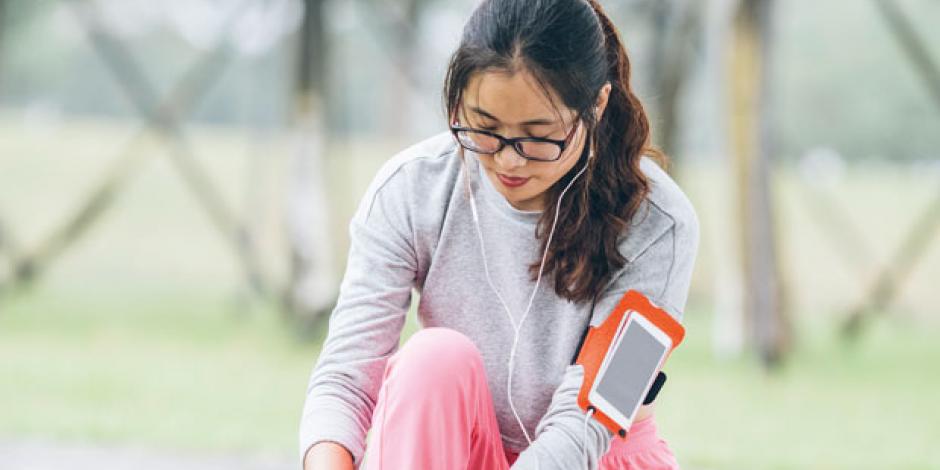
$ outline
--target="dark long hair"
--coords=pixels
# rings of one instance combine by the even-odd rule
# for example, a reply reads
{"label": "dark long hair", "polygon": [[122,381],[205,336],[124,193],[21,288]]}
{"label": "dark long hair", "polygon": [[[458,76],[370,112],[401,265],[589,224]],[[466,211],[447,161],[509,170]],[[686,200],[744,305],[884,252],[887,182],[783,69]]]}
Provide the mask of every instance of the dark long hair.
{"label": "dark long hair", "polygon": [[[646,153],[666,165],[666,157],[651,144],[649,121],[643,107],[630,86],[631,69],[629,60],[617,29],[596,0],[483,0],[464,27],[460,45],[451,58],[446,74],[443,97],[446,116],[455,116],[467,83],[477,73],[496,71],[514,73],[525,67],[549,98],[548,89],[554,90],[566,106],[581,115],[589,135],[578,163],[546,192],[546,204],[536,230],[543,251],[561,191],[587,161],[592,145],[596,154],[585,174],[574,183],[559,210],[558,222],[544,269],[544,276],[552,275],[556,294],[573,302],[591,301],[627,261],[618,250],[619,239],[626,235],[632,220],[649,190],[649,182],[639,167],[641,157]],[[593,110],[601,88],[608,80],[612,85],[606,109],[598,123]],[[529,269],[534,281],[538,273],[540,258]]]}

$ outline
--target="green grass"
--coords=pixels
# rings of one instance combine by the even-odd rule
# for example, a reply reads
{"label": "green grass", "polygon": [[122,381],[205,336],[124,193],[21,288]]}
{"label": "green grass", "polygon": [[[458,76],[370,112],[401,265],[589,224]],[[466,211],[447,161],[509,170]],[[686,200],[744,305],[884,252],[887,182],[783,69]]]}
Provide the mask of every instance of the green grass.
{"label": "green grass", "polygon": [[[229,298],[181,291],[149,302],[145,292],[105,296],[66,292],[33,295],[8,304],[0,318],[0,404],[0,437],[34,436],[112,443],[142,443],[173,449],[293,452],[306,380],[318,352],[317,344],[299,342],[274,312],[259,307],[238,313]],[[687,313],[687,340],[673,355],[667,370],[670,378],[658,400],[657,419],[661,434],[687,468],[936,468],[940,463],[936,442],[940,442],[940,409],[934,399],[940,395],[940,379],[934,371],[940,357],[936,334],[902,322],[876,321],[859,343],[849,346],[830,340],[835,334],[822,324],[803,332],[795,354],[778,374],[765,374],[750,357],[722,360],[713,356],[709,344],[709,313],[694,308]],[[405,335],[415,328],[411,321]]]}
{"label": "green grass", "polygon": [[210,449],[290,450],[295,443],[296,425],[310,367],[318,354],[318,345],[297,343],[273,312],[261,309],[237,314],[228,300],[195,293],[149,299],[145,293],[134,296],[39,295],[17,301],[0,315],[0,402],[11,406],[0,407],[0,434],[11,436],[51,436],[56,438],[115,442],[136,441],[177,448]]}
{"label": "green grass", "polygon": [[[141,146],[151,157],[99,224],[61,256],[36,286],[15,296],[0,297],[0,438],[50,437],[62,440],[144,444],[167,449],[269,451],[293,456],[306,383],[320,348],[317,341],[307,342],[270,307],[245,300],[242,276],[226,244],[213,230],[156,145]],[[700,214],[703,237],[686,318],[687,340],[672,356],[667,370],[670,379],[658,400],[657,423],[685,469],[745,469],[940,468],[940,404],[940,387],[936,279],[940,278],[940,249],[926,252],[894,305],[874,322],[854,347],[837,342],[836,328],[846,309],[860,300],[878,267],[888,260],[904,232],[935,191],[936,178],[892,169],[855,169],[831,189],[870,248],[870,267],[859,272],[846,265],[806,211],[802,183],[786,167],[777,174],[781,258],[796,326],[794,352],[778,374],[765,374],[751,355],[721,360],[713,351],[711,339],[717,287],[727,280],[728,256],[736,250],[731,179],[716,167],[688,166],[680,179]],[[50,135],[25,132],[13,118],[0,118],[0,217],[11,226],[21,246],[28,251],[77,204],[77,196],[95,183],[132,131],[131,126],[89,121],[71,123]],[[244,192],[254,190],[263,267],[276,280],[284,273],[283,229],[279,217],[289,148],[280,137],[254,142],[240,130],[198,128],[192,135],[200,160],[208,167],[229,204],[245,214]],[[345,255],[345,222],[377,166],[403,145],[365,142],[332,148],[329,166],[338,275]],[[264,148],[265,171],[251,170],[248,148]],[[405,337],[416,328],[412,312]],[[6,273],[0,252],[0,280]]]}
{"label": "green grass", "polygon": [[832,340],[837,336],[830,323],[818,321],[799,329],[800,340],[793,355],[779,373],[764,373],[750,357],[724,361],[713,356],[708,345],[709,315],[699,310],[687,313],[687,340],[669,360],[670,379],[660,398],[657,413],[661,433],[683,463],[692,468],[772,468],[815,469],[868,468],[940,468],[940,451],[935,444],[940,441],[940,408],[934,398],[940,394],[940,375],[935,373],[940,354],[936,330],[924,330],[915,325],[881,317],[857,344],[846,344]]}

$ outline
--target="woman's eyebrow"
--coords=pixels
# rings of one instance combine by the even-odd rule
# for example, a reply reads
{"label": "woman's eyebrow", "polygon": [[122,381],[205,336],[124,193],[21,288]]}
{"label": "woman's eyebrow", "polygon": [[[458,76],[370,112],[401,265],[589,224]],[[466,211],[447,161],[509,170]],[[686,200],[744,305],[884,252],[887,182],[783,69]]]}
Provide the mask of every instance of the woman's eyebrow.
{"label": "woman's eyebrow", "polygon": [[[523,126],[538,125],[543,125],[556,124],[557,121],[549,119],[544,118],[535,119],[526,121],[520,124]],[[498,121],[500,120],[494,116],[486,111],[478,107],[475,106],[470,108],[470,109],[478,114],[479,114],[493,120]]]}

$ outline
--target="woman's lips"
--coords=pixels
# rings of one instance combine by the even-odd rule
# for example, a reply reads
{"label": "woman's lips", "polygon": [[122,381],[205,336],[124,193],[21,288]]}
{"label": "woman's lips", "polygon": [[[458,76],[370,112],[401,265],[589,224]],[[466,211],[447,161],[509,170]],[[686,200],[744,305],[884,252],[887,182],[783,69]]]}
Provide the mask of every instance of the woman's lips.
{"label": "woman's lips", "polygon": [[514,188],[521,186],[527,182],[531,178],[510,177],[497,173],[499,179],[505,186]]}

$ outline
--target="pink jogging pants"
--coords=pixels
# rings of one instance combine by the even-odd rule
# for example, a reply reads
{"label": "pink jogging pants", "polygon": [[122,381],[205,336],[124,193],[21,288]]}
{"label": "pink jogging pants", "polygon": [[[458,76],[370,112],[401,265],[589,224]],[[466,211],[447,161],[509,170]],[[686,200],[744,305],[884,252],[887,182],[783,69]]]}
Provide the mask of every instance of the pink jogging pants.
{"label": "pink jogging pants", "polygon": [[[480,352],[470,339],[453,329],[432,326],[418,331],[388,361],[373,416],[365,458],[361,467],[370,470],[399,470],[404,469],[427,470],[507,470],[518,455],[504,450]],[[680,468],[666,442],[658,437],[654,420],[651,416],[633,424],[628,441],[613,439],[610,450],[600,461],[600,470],[627,469],[659,470]]]}

